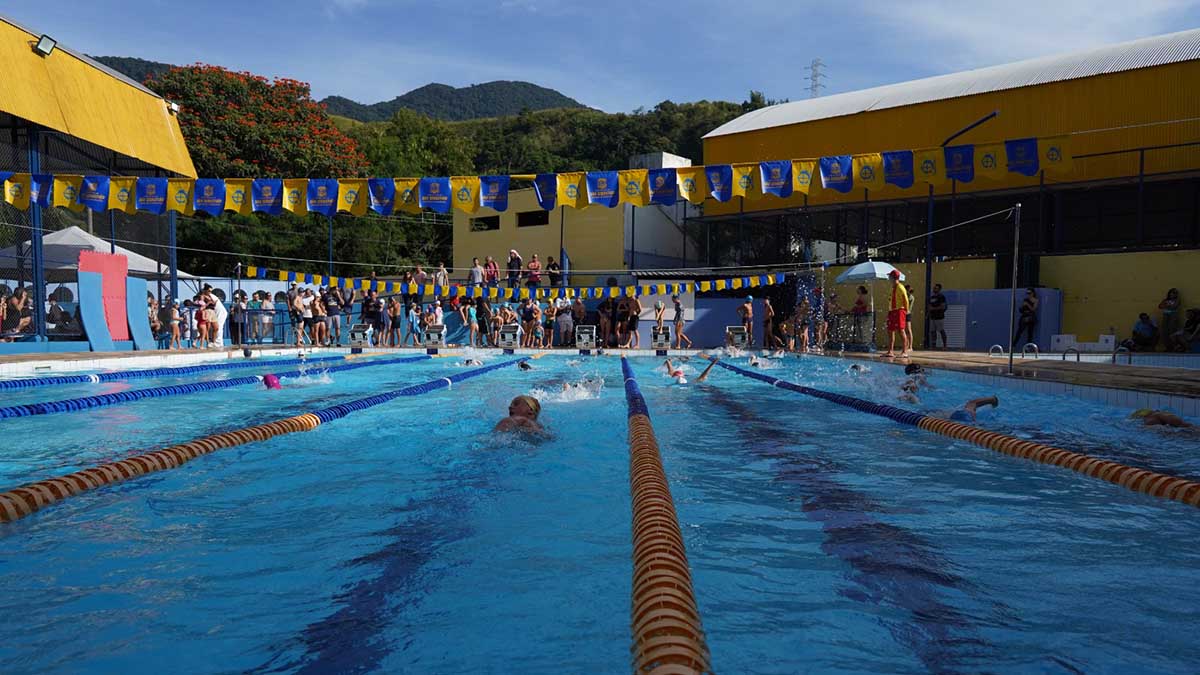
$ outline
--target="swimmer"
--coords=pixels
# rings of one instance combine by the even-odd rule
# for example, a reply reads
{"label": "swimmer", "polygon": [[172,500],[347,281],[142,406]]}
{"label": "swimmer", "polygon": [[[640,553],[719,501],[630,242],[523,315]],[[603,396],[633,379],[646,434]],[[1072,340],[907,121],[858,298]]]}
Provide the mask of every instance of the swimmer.
{"label": "swimmer", "polygon": [[464,360],[462,365],[467,366],[481,366],[484,364],[477,359],[470,358],[465,360]]}
{"label": "swimmer", "polygon": [[1130,415],[1131,419],[1141,419],[1144,426],[1167,426],[1177,428],[1193,428],[1194,426],[1177,415],[1168,411],[1144,408],[1135,411]]}
{"label": "swimmer", "polygon": [[279,378],[273,374],[265,374],[262,378],[265,388],[269,390],[280,390],[281,386]]}
{"label": "swimmer", "polygon": [[987,406],[998,407],[999,403],[998,399],[995,395],[991,396],[973,399],[967,402],[959,409],[954,410],[947,414],[934,413],[932,416],[963,423],[970,423],[976,421],[978,408],[982,406]]}
{"label": "swimmer", "polygon": [[859,375],[870,372],[870,369],[863,365],[855,363],[850,365],[848,372],[853,375]]}
{"label": "swimmer", "polygon": [[538,419],[540,412],[540,403],[536,398],[526,395],[521,395],[514,398],[510,403],[508,410],[509,416],[501,420],[493,430],[499,432],[518,431],[538,433],[545,431]]}
{"label": "swimmer", "polygon": [[533,366],[526,361],[521,361],[518,365],[519,369],[525,371],[529,371],[533,370]]}
{"label": "swimmer", "polygon": [[757,357],[752,354],[749,359],[748,365],[752,367],[759,368],[763,368],[765,364]]}
{"label": "swimmer", "polygon": [[671,360],[667,359],[664,364],[665,367],[669,376],[681,385],[687,384],[687,380],[683,371],[673,364]]}
{"label": "swimmer", "polygon": [[909,376],[908,380],[921,386],[931,386],[928,384],[926,372],[920,364],[909,364],[905,366],[905,375]]}
{"label": "swimmer", "polygon": [[901,393],[898,397],[898,401],[914,404],[920,404],[920,400],[916,395],[919,389],[917,384],[911,380],[905,382],[901,387]]}
{"label": "swimmer", "polygon": [[780,349],[772,353],[771,356],[773,358],[781,358],[785,357],[786,353],[784,350]]}

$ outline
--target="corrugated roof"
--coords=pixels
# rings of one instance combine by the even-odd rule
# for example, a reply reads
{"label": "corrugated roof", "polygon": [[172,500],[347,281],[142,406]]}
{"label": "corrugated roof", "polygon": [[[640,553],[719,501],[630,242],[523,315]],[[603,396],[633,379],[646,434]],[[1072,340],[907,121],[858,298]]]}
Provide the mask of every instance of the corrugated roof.
{"label": "corrugated roof", "polygon": [[771,106],[747,113],[706,134],[703,138],[708,138],[916,104],[1168,64],[1200,59],[1200,29],[1160,35],[1068,54],[1048,56],[1012,63]]}

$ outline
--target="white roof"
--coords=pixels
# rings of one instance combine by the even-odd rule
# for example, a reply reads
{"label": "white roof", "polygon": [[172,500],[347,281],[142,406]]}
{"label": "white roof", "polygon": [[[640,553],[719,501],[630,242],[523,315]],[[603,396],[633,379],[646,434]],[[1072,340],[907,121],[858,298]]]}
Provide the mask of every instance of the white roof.
{"label": "white roof", "polygon": [[[76,225],[43,235],[43,253],[48,277],[53,275],[55,280],[62,278],[61,273],[77,270],[79,252],[85,250],[108,253],[112,250],[110,242],[90,234]],[[159,275],[159,265],[152,259],[117,245],[115,252],[128,258],[128,272],[130,276],[155,278]],[[17,246],[0,250],[0,273],[17,270],[18,253]],[[28,241],[22,242],[25,274],[29,274],[32,264]],[[178,272],[179,278],[195,278],[182,270]],[[162,265],[162,275],[169,275],[169,267]]]}
{"label": "white roof", "polygon": [[1068,54],[1049,56],[856,91],[775,105],[747,113],[706,134],[703,138],[709,138],[878,110],[1124,71],[1200,59],[1200,28],[1165,35],[1155,36]]}

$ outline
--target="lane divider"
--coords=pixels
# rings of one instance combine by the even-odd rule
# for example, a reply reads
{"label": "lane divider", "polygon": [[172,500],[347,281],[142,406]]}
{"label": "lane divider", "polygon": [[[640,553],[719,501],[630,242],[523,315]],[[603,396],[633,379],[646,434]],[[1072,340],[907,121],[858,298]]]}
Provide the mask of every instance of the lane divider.
{"label": "lane divider", "polygon": [[709,654],[695,597],[683,539],[647,406],[627,359],[621,358],[628,412],[633,545],[632,620],[634,673],[706,673],[710,671]]}
{"label": "lane divider", "polygon": [[744,369],[716,360],[717,365],[736,373],[774,386],[825,400],[953,438],[970,442],[976,445],[1012,456],[1061,467],[1115,484],[1133,491],[1183,503],[1195,507],[1200,507],[1200,483],[1177,477],[1134,467],[1055,447],[1013,437],[953,421],[930,416],[888,405],[815,389]]}
{"label": "lane divider", "polygon": [[265,360],[260,358],[190,366],[157,368],[138,370],[112,371],[93,374],[48,376],[35,378],[0,380],[0,390],[10,390],[66,384],[106,382],[155,377],[168,377],[220,370],[227,370],[249,368],[263,368],[304,363],[318,363],[345,360],[349,359],[351,355],[340,355],[327,357],[278,359]]}
{"label": "lane divider", "polygon": [[[32,416],[90,409],[151,398],[158,398],[255,384],[261,381],[259,376],[242,377],[147,388],[54,401],[0,407],[0,419]],[[323,368],[313,373],[341,372],[369,367],[399,364],[427,360],[427,354],[389,359],[379,359]],[[280,378],[294,378],[304,375],[307,371],[294,370],[274,374]]]}
{"label": "lane divider", "polygon": [[320,410],[267,423],[216,434],[158,450],[138,454],[119,461],[106,463],[76,472],[31,483],[0,493],[0,523],[18,520],[62,499],[104,486],[143,475],[177,467],[197,457],[221,449],[265,440],[277,436],[315,429],[319,425],[400,397],[421,395],[449,386],[448,381],[459,382],[516,364],[525,359],[515,359],[392,391]]}

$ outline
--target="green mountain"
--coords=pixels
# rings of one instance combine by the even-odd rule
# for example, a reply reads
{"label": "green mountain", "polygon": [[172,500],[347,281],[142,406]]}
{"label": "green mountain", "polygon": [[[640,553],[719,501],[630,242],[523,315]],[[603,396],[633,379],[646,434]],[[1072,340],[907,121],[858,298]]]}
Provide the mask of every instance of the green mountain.
{"label": "green mountain", "polygon": [[526,82],[510,81],[495,81],[459,88],[433,82],[388,101],[366,105],[335,95],[322,100],[329,113],[364,122],[389,120],[398,109],[409,109],[432,118],[453,121],[516,115],[524,110],[531,111],[561,108],[585,108],[582,104],[554,90]]}
{"label": "green mountain", "polygon": [[144,83],[147,77],[160,75],[175,66],[171,64],[151,61],[133,57],[107,56],[90,56],[93,60],[106,66],[140,83]]}

